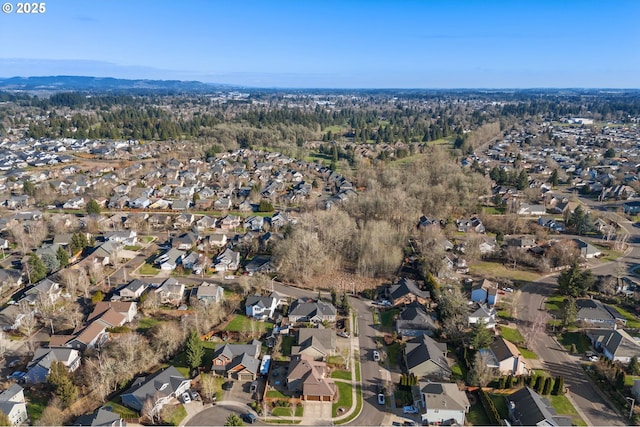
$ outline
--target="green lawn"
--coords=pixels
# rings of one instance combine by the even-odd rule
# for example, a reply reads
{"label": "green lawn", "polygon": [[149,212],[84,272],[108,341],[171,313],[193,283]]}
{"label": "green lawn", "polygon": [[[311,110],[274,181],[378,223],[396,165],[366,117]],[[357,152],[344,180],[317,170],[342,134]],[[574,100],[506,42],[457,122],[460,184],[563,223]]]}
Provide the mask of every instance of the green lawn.
{"label": "green lawn", "polygon": [[506,268],[503,264],[494,262],[484,261],[480,261],[474,263],[469,266],[471,275],[475,275],[485,277],[490,277],[496,279],[507,279],[515,281],[520,281],[529,282],[538,280],[541,276],[541,274],[534,272],[521,270],[520,268],[516,269]]}
{"label": "green lawn", "polygon": [[118,396],[113,399],[105,404],[105,406],[110,406],[112,411],[113,412],[119,415],[123,418],[138,418],[139,414],[135,411],[117,402],[121,398]]}
{"label": "green lawn", "polygon": [[345,366],[345,361],[343,356],[339,355],[335,355],[333,356],[328,356],[327,359],[327,364],[337,366]]}
{"label": "green lawn", "polygon": [[159,320],[154,318],[148,317],[143,317],[145,318],[141,318],[138,322],[138,326],[136,330],[138,332],[144,333],[144,332],[161,323],[163,323]]}
{"label": "green lawn", "polygon": [[172,407],[168,405],[163,408],[163,414],[162,418],[164,422],[168,425],[176,426],[180,425],[180,422],[185,418],[187,414],[186,410],[183,405],[179,404]]}
{"label": "green lawn", "polygon": [[400,309],[398,308],[393,308],[381,312],[380,315],[380,324],[384,327],[393,327],[395,317],[400,313]]}
{"label": "green lawn", "polygon": [[451,369],[452,375],[454,380],[464,380],[463,372],[461,366],[457,363],[451,367]]}
{"label": "green lawn", "polygon": [[625,378],[625,386],[630,387],[632,387],[635,379],[640,379],[640,376],[628,375],[626,375]]}
{"label": "green lawn", "polygon": [[478,401],[473,405],[471,405],[469,411],[466,415],[466,420],[468,424],[476,426],[486,426],[490,425],[490,420],[483,407],[481,403]]}
{"label": "green lawn", "polygon": [[524,342],[524,340],[521,334],[517,329],[501,326],[501,334],[503,338],[515,344],[519,344],[523,342]]}
{"label": "green lawn", "polygon": [[25,390],[26,406],[27,413],[32,422],[34,422],[40,419],[44,410],[48,403],[49,399],[45,396],[41,394],[34,394],[29,392]]}
{"label": "green lawn", "polygon": [[615,306],[616,308],[620,313],[626,320],[626,328],[640,329],[640,320],[639,320],[631,313],[618,306]]}
{"label": "green lawn", "polygon": [[521,352],[522,356],[526,358],[527,359],[538,359],[538,357],[533,351],[520,347],[518,347],[518,350]]}
{"label": "green lawn", "polygon": [[228,331],[237,332],[244,332],[253,331],[263,333],[274,328],[272,323],[259,321],[248,317],[244,315],[237,314],[233,318],[227,325],[224,330]]}
{"label": "green lawn", "polygon": [[[187,362],[186,351],[183,351],[175,355],[173,359],[171,359],[170,364],[174,366],[182,375],[188,378],[190,377],[190,370]],[[212,361],[216,343],[215,342],[205,341],[203,344],[205,351],[203,359],[203,366],[210,363]]]}
{"label": "green lawn", "polygon": [[388,363],[392,366],[398,366],[400,363],[400,357],[402,353],[402,349],[399,342],[395,342],[390,345],[386,346],[387,359]]}
{"label": "green lawn", "polygon": [[147,244],[151,242],[156,238],[152,236],[143,236],[138,238],[143,242],[141,243]]}
{"label": "green lawn", "polygon": [[346,424],[350,422],[354,419],[359,416],[362,410],[363,402],[361,385],[359,383],[356,387],[356,399],[357,397],[356,407],[353,413],[344,419],[340,420],[334,423],[338,425]]}
{"label": "green lawn", "polygon": [[352,394],[352,388],[351,384],[339,381],[336,381],[335,383],[338,389],[338,397],[337,401],[333,403],[332,408],[332,413],[334,417],[338,416],[338,408],[342,407],[346,410],[350,409],[353,403]]}
{"label": "green lawn", "polygon": [[280,398],[287,399],[290,397],[283,394],[283,393],[275,389],[274,389],[272,390],[267,391],[266,396],[266,397],[273,398]]}
{"label": "green lawn", "polygon": [[352,379],[352,376],[351,371],[341,370],[335,370],[331,373],[330,377],[335,379],[350,380]]}
{"label": "green lawn", "polygon": [[489,397],[493,402],[499,414],[502,419],[508,419],[509,417],[508,409],[506,401],[504,394],[489,394]]}
{"label": "green lawn", "polygon": [[356,359],[355,363],[356,381],[359,382],[361,381],[361,375],[360,364],[359,360]]}
{"label": "green lawn", "polygon": [[377,309],[374,309],[372,312],[373,324],[376,325],[380,324],[380,317],[379,313]]}
{"label": "green lawn", "polygon": [[[272,414],[273,416],[290,417],[291,415],[291,407],[277,407],[272,410]],[[298,417],[302,417],[304,412],[304,407],[301,405],[297,405],[295,411],[295,416]]]}
{"label": "green lawn", "polygon": [[563,296],[554,296],[547,298],[545,301],[545,306],[547,310],[547,311],[559,313],[561,310],[563,306],[565,297]]}
{"label": "green lawn", "polygon": [[141,265],[138,270],[138,273],[142,275],[150,275],[154,276],[158,274],[160,271],[160,269],[156,268],[149,264],[145,263],[146,264]]}
{"label": "green lawn", "polygon": [[284,336],[282,339],[281,351],[283,356],[290,356],[292,347],[295,343],[296,340],[294,336]]}
{"label": "green lawn", "polygon": [[564,332],[560,337],[559,341],[569,352],[572,344],[575,344],[578,355],[590,350],[591,346],[590,341],[584,333],[578,332]]}
{"label": "green lawn", "polygon": [[485,214],[490,215],[504,215],[506,210],[506,208],[500,207],[487,206],[483,206],[481,211]]}
{"label": "green lawn", "polygon": [[558,396],[550,395],[548,397],[552,405],[558,414],[563,415],[571,416],[574,425],[580,426],[584,426],[588,425],[584,422],[566,396],[562,395]]}
{"label": "green lawn", "polygon": [[127,245],[123,247],[125,250],[134,251],[138,251],[142,248],[140,246],[134,245]]}

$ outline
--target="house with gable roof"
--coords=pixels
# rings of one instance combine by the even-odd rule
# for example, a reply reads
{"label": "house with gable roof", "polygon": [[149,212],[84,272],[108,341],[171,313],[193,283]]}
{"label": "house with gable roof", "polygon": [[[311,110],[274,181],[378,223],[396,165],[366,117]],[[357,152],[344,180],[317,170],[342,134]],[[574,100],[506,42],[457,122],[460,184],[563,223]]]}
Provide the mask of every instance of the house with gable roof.
{"label": "house with gable roof", "polygon": [[446,344],[437,342],[432,338],[427,335],[422,335],[411,339],[407,342],[403,351],[403,355],[405,364],[409,373],[419,377],[425,377],[443,379],[451,377],[451,372],[446,359],[447,349]]}
{"label": "house with gable roof", "polygon": [[432,336],[438,328],[438,326],[433,316],[428,313],[422,304],[414,301],[404,307],[396,320],[396,330],[399,336],[404,336],[412,337],[424,334]]}
{"label": "house with gable roof", "polygon": [[212,371],[217,374],[229,378],[234,378],[243,381],[255,380],[259,371],[260,366],[261,342],[255,339],[247,344],[229,344],[225,343],[216,345],[212,363]]}
{"label": "house with gable roof", "polygon": [[298,299],[291,304],[288,315],[290,323],[301,322],[307,322],[320,323],[325,321],[330,322],[335,322],[337,311],[335,307],[330,303],[326,303],[322,301],[315,301],[304,299]]}
{"label": "house with gable roof", "polygon": [[75,421],[74,425],[93,427],[103,426],[118,427],[125,427],[126,423],[117,412],[113,412],[108,406],[103,406],[93,413],[81,416]]}
{"label": "house with gable roof", "polygon": [[412,395],[420,397],[414,404],[419,409],[422,422],[431,425],[465,425],[465,417],[471,406],[469,401],[465,392],[460,390],[456,383],[431,382],[426,382],[420,381]]}
{"label": "house with gable roof", "polygon": [[633,356],[640,358],[640,342],[623,329],[610,330],[606,329],[591,329],[586,332],[592,343],[595,349],[603,352],[604,356],[610,360],[625,363],[629,363]]}
{"label": "house with gable roof", "polygon": [[8,418],[12,425],[16,426],[26,424],[28,418],[28,414],[26,408],[26,404],[23,387],[14,383],[8,388],[0,393],[0,412],[3,412]]}
{"label": "house with gable roof", "polygon": [[150,400],[153,404],[154,411],[160,412],[163,406],[171,401],[171,399],[177,398],[191,387],[191,381],[178,372],[174,366],[170,366],[148,377],[139,377],[133,382],[132,386],[121,395],[122,403],[126,406],[137,411],[141,411],[146,402]]}
{"label": "house with gable roof", "polygon": [[301,400],[312,401],[333,401],[337,396],[337,388],[333,380],[329,378],[327,365],[323,362],[315,360],[310,356],[305,354],[298,354],[292,356],[289,364],[287,378],[287,385],[289,393],[293,396],[300,396]]}
{"label": "house with gable roof", "polygon": [[488,349],[482,349],[479,351],[487,355],[487,362],[488,366],[497,369],[501,375],[512,375],[516,376],[521,375],[526,375],[528,372],[526,361],[519,350],[516,345],[507,340],[502,337],[497,337]]}
{"label": "house with gable roof", "polygon": [[416,301],[422,304],[428,304],[430,299],[430,292],[420,290],[416,281],[404,277],[399,279],[397,283],[388,288],[389,299],[394,306],[410,304],[412,301]]}
{"label": "house with gable roof", "polygon": [[557,415],[549,401],[541,396],[529,387],[524,387],[507,396],[507,404],[509,415],[511,425],[524,426],[571,426],[572,422],[571,418]]}
{"label": "house with gable roof", "polygon": [[27,367],[27,371],[24,377],[24,381],[29,384],[41,383],[45,382],[50,370],[51,364],[55,361],[61,362],[70,372],[74,372],[80,365],[81,361],[81,356],[79,351],[75,349],[64,347],[40,347],[35,350],[32,360]]}
{"label": "house with gable roof", "polygon": [[487,279],[483,279],[472,286],[471,295],[471,301],[476,302],[482,303],[486,303],[492,306],[498,302],[498,284]]}
{"label": "house with gable roof", "polygon": [[247,316],[260,320],[268,320],[272,319],[278,302],[277,299],[272,296],[251,295],[246,298],[245,303],[245,312]]}
{"label": "house with gable roof", "polygon": [[300,328],[297,333],[297,345],[293,346],[292,345],[291,354],[304,354],[309,356],[316,360],[326,360],[327,357],[333,354],[336,348],[336,334],[332,329],[316,328]]}

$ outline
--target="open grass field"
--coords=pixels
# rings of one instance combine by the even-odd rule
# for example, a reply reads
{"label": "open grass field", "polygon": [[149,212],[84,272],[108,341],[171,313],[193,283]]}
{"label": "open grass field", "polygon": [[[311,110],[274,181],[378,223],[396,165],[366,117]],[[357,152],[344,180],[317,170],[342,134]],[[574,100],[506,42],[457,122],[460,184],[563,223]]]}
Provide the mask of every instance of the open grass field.
{"label": "open grass field", "polygon": [[332,372],[331,373],[330,377],[335,379],[350,380],[352,379],[352,376],[351,371],[341,370],[336,370]]}
{"label": "open grass field", "polygon": [[138,269],[138,274],[144,275],[153,276],[157,275],[160,271],[160,269],[156,268],[149,264],[146,263],[141,265]]}
{"label": "open grass field", "polygon": [[268,322],[259,321],[248,317],[244,315],[236,314],[233,318],[227,325],[223,330],[234,332],[249,331],[253,331],[262,333],[267,331],[273,329],[273,324]]}
{"label": "open grass field", "polygon": [[524,271],[520,269],[511,269],[500,263],[483,261],[473,263],[469,266],[470,274],[486,278],[505,279],[516,281],[525,281],[525,282],[538,280],[541,276],[541,274],[530,271]]}
{"label": "open grass field", "polygon": [[626,320],[626,327],[629,328],[640,329],[640,320],[638,320],[638,318],[628,311],[618,306],[615,307]]}
{"label": "open grass field", "polygon": [[547,310],[555,314],[559,314],[563,306],[565,298],[564,296],[551,296],[545,300],[545,306]]}

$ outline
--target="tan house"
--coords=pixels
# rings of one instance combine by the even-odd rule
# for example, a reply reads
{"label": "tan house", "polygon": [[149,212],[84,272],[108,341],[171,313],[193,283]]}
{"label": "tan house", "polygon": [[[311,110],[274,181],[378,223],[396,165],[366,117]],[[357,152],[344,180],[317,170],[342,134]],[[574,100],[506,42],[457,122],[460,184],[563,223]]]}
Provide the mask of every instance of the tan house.
{"label": "tan house", "polygon": [[337,388],[334,382],[328,376],[328,369],[325,362],[313,360],[313,357],[305,354],[299,354],[291,357],[287,378],[288,390],[294,396],[300,396],[301,400],[320,401],[333,401],[337,396]]}
{"label": "tan house", "polygon": [[521,375],[526,375],[528,372],[525,359],[519,350],[516,345],[506,340],[502,337],[497,337],[495,341],[490,345],[489,349],[481,350],[483,352],[488,356],[487,359],[488,366],[495,368],[499,371],[501,375],[512,375],[516,376]]}

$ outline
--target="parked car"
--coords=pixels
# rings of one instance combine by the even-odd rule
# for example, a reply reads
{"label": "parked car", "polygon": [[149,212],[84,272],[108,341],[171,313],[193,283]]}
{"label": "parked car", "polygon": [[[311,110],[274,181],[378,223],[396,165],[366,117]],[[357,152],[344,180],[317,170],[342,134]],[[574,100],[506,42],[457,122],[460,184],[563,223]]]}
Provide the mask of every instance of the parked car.
{"label": "parked car", "polygon": [[258,387],[258,383],[257,381],[253,381],[250,386],[250,393],[254,393],[256,392]]}
{"label": "parked car", "polygon": [[222,389],[225,390],[231,390],[233,388],[234,384],[234,382],[232,381],[228,381],[222,384]]}
{"label": "parked car", "polygon": [[376,361],[377,362],[381,360],[380,355],[380,354],[377,350],[373,350],[372,356],[374,361]]}
{"label": "parked car", "polygon": [[418,424],[415,421],[411,420],[406,420],[403,422],[403,426],[415,426]]}
{"label": "parked car", "polygon": [[14,359],[16,360],[12,360],[8,365],[8,367],[12,368],[16,366],[20,363],[20,359]]}
{"label": "parked car", "polygon": [[251,424],[257,421],[257,417],[253,414],[249,413],[246,413],[241,416],[244,422]]}
{"label": "parked car", "polygon": [[13,373],[7,376],[7,379],[12,380],[20,381],[26,374],[26,372],[18,371],[14,371]]}
{"label": "parked car", "polygon": [[596,355],[592,355],[594,356],[590,356],[589,359],[592,362],[597,362],[599,359],[600,358]]}
{"label": "parked car", "polygon": [[378,393],[377,397],[377,401],[379,405],[385,405],[385,395],[382,393]]}
{"label": "parked car", "polygon": [[191,398],[188,392],[183,392],[181,396],[183,403],[186,403],[184,404],[191,402]]}
{"label": "parked car", "polygon": [[351,335],[347,332],[341,331],[342,332],[338,332],[337,335],[344,338],[349,338],[350,336]]}
{"label": "parked car", "polygon": [[406,414],[416,414],[419,412],[417,407],[413,406],[404,406],[403,409],[403,413]]}
{"label": "parked car", "polygon": [[200,400],[200,396],[198,392],[194,390],[190,390],[190,392],[192,400]]}

